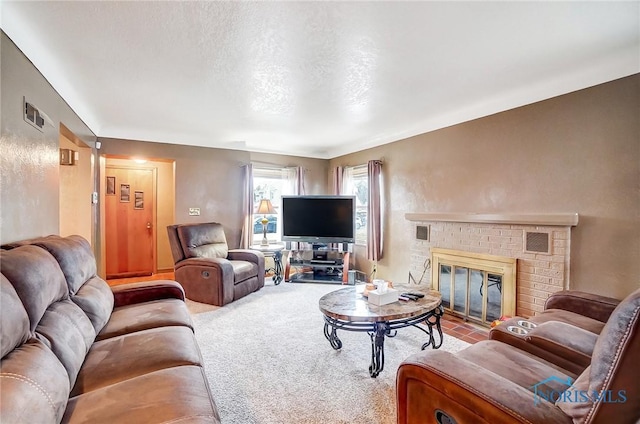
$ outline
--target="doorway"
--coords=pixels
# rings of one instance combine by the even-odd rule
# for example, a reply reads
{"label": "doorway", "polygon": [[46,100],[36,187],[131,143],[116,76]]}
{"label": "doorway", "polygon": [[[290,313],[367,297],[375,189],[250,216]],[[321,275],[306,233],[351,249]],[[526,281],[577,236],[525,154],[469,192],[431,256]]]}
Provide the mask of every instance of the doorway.
{"label": "doorway", "polygon": [[71,235],[79,235],[83,237],[93,246],[93,206],[92,202],[93,184],[93,165],[91,148],[61,123],[59,137],[59,146],[61,154],[64,154],[64,160],[60,159],[59,172],[60,179],[59,190],[59,235],[65,237]]}
{"label": "doorway", "polygon": [[105,194],[105,222],[106,278],[121,278],[152,275],[156,271],[155,260],[155,245],[156,233],[155,229],[156,205],[155,197],[156,187],[156,169],[151,169],[108,165],[105,170],[106,181]]}

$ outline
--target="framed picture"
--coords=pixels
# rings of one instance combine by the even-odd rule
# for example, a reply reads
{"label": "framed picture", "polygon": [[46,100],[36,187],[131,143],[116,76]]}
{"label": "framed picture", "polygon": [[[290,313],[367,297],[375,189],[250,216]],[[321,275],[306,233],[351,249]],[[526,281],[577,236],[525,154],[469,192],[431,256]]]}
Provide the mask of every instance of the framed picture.
{"label": "framed picture", "polygon": [[120,202],[130,202],[130,185],[128,184],[121,184],[120,187]]}
{"label": "framed picture", "polygon": [[135,191],[134,194],[134,209],[144,209],[144,193],[141,191]]}
{"label": "framed picture", "polygon": [[106,179],[106,195],[114,195],[116,194],[116,190],[115,188],[116,184],[116,180],[115,176],[107,176]]}

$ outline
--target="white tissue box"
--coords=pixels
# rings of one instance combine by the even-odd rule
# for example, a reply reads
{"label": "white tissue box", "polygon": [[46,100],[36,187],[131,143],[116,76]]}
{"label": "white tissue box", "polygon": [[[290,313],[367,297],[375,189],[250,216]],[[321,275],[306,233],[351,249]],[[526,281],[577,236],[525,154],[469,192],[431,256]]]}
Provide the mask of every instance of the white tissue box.
{"label": "white tissue box", "polygon": [[369,291],[368,296],[368,302],[375,305],[380,306],[392,303],[398,301],[399,295],[399,291],[392,288],[388,288],[386,292],[381,293],[377,290]]}

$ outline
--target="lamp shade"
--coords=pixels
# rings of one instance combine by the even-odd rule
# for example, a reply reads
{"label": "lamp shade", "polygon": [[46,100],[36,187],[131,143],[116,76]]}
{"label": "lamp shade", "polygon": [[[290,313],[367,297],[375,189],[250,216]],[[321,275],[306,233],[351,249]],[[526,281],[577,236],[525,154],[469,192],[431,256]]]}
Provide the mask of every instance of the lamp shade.
{"label": "lamp shade", "polygon": [[268,199],[262,199],[259,204],[256,213],[259,214],[275,214],[276,212],[270,200]]}

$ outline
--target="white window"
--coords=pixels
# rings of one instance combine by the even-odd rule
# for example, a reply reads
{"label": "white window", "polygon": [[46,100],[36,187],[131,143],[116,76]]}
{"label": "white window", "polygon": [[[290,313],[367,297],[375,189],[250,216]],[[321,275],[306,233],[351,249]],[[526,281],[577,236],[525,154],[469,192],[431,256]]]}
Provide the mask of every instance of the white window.
{"label": "white window", "polygon": [[[266,226],[267,230],[267,238],[270,243],[281,241],[281,227],[282,195],[289,195],[294,194],[294,186],[292,182],[295,178],[295,171],[291,168],[259,167],[254,165],[253,170],[253,184],[254,190],[253,194],[254,212],[255,212],[262,199],[270,199],[276,214],[265,215],[268,221]],[[254,213],[252,222],[253,232],[253,236],[252,240],[254,244],[260,244],[263,238],[263,226],[262,221],[265,216],[261,214]]]}
{"label": "white window", "polygon": [[356,236],[356,244],[361,244],[366,245],[367,239],[368,181],[368,169],[367,165],[357,165],[359,166],[348,167],[344,167],[343,185],[341,194],[348,195],[355,195],[356,199],[356,214],[355,218]]}

